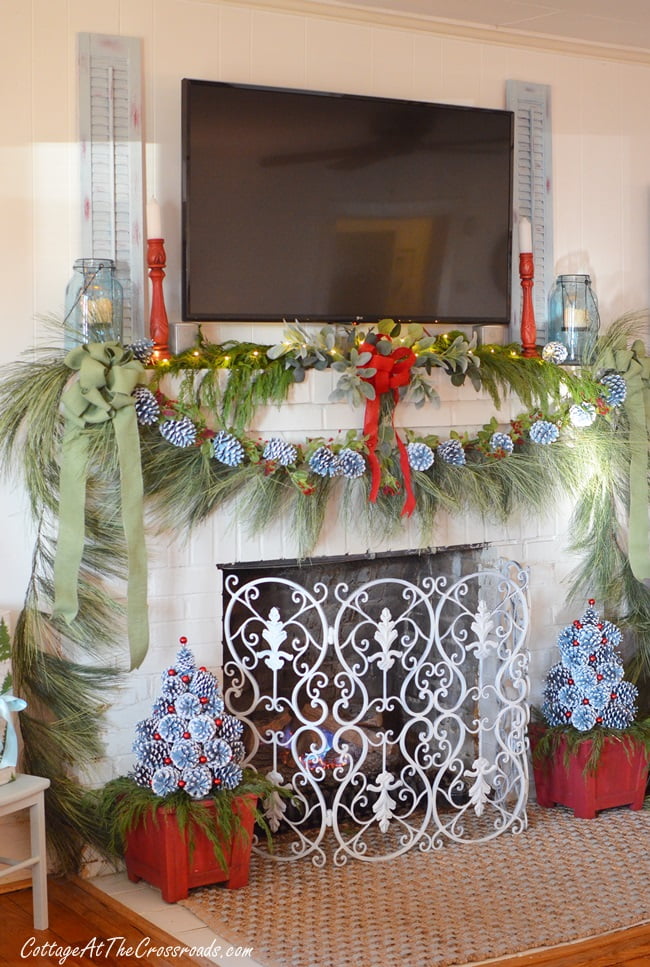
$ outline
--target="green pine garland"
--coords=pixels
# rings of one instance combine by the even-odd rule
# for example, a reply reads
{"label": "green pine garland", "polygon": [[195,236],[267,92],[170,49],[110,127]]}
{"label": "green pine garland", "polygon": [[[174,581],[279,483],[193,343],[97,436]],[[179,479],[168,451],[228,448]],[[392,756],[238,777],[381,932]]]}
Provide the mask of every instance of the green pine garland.
{"label": "green pine garland", "polygon": [[[527,410],[507,429],[516,446],[512,455],[490,453],[489,438],[498,426],[494,418],[473,438],[460,437],[466,464],[454,467],[437,458],[427,471],[413,470],[412,481],[424,545],[440,509],[455,514],[476,512],[489,519],[507,519],[513,512],[542,513],[563,494],[578,499],[568,530],[571,544],[583,554],[571,588],[573,598],[597,597],[636,643],[629,674],[637,678],[646,705],[650,675],[650,590],[633,576],[625,552],[623,519],[629,498],[629,446],[625,405],[611,411],[602,404],[598,359],[629,343],[639,320],[628,318],[613,326],[601,341],[591,365],[579,375],[541,360],[521,358],[517,347],[474,347],[457,333],[431,339],[418,326],[401,330],[384,320],[377,332],[413,349],[416,359],[411,386],[417,403],[427,401],[419,373],[439,368],[457,385],[467,381],[488,391],[496,403],[515,392]],[[31,580],[13,641],[14,690],[29,702],[21,716],[26,770],[51,778],[47,801],[51,838],[62,869],[76,869],[84,842],[96,842],[98,820],[76,775],[102,753],[97,729],[109,689],[118,683],[120,674],[114,660],[116,625],[124,616],[110,583],[125,581],[126,559],[119,504],[118,463],[114,434],[107,424],[87,430],[91,444],[86,513],[86,537],[79,584],[80,613],[69,627],[52,616],[52,572],[57,531],[59,462],[63,427],[59,400],[70,375],[61,349],[41,349],[3,371],[0,380],[0,466],[7,471],[22,470],[38,530]],[[368,334],[354,332],[347,346],[337,348],[328,332],[309,344],[294,326],[290,349],[231,343],[213,347],[200,340],[196,349],[149,369],[150,387],[157,391],[166,372],[183,374],[177,401],[162,399],[163,418],[188,415],[198,428],[196,446],[172,447],[155,426],[140,428],[141,459],[148,516],[160,531],[187,531],[236,499],[240,513],[257,532],[284,515],[291,519],[300,554],[307,555],[316,542],[332,499],[357,525],[362,511],[369,534],[401,527],[402,478],[390,422],[393,404],[383,407],[378,447],[382,486],[376,503],[370,504],[368,473],[357,479],[320,476],[309,464],[318,446],[328,445],[336,453],[347,447],[367,455],[367,443],[360,432],[334,441],[310,440],[299,446],[295,463],[285,467],[262,458],[263,443],[245,435],[257,405],[284,400],[292,384],[309,369],[337,368],[347,395],[364,401],[372,389],[355,362],[358,347]],[[570,404],[584,399],[598,407],[602,415],[588,428],[565,433],[549,446],[532,443],[529,432],[534,420],[545,419],[566,431]],[[234,433],[244,446],[245,458],[239,466],[220,464],[212,455],[212,439],[221,428]],[[439,441],[427,436],[421,441],[435,449]]]}

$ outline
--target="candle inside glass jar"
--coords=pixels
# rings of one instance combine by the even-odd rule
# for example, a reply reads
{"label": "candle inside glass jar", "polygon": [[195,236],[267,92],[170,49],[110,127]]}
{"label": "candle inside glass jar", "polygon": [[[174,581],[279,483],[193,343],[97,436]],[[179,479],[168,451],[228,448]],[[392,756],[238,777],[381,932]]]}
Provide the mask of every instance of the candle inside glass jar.
{"label": "candle inside glass jar", "polygon": [[588,326],[587,310],[583,308],[578,308],[574,306],[566,306],[563,311],[564,329],[586,330]]}

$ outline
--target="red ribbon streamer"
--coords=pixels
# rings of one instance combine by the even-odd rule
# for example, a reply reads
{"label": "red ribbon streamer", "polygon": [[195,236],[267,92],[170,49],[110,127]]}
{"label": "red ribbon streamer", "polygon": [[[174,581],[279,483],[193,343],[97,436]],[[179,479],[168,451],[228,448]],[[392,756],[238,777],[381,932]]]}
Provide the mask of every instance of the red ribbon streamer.
{"label": "red ribbon streamer", "polygon": [[[367,438],[368,455],[371,472],[371,487],[369,499],[372,503],[377,499],[381,477],[381,468],[376,452],[378,438],[381,397],[384,393],[392,392],[395,405],[399,399],[399,388],[408,385],[410,378],[410,371],[416,360],[416,356],[410,348],[404,346],[396,348],[389,355],[381,355],[372,343],[364,342],[359,347],[359,353],[368,352],[372,353],[371,360],[365,366],[375,368],[375,375],[366,379],[375,389],[375,398],[366,402],[364,422],[364,434]],[[410,516],[415,508],[416,502],[412,489],[410,468],[406,446],[395,430],[393,414],[393,428],[399,452],[400,463],[405,489],[405,500],[401,516]],[[380,336],[385,339],[390,337]]]}

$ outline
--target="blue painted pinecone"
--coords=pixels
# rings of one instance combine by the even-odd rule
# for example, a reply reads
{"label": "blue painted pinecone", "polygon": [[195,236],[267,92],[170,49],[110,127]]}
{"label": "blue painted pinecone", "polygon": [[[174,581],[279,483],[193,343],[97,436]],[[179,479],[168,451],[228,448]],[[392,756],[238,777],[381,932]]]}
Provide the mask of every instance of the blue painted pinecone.
{"label": "blue painted pinecone", "polygon": [[165,752],[164,743],[153,740],[145,742],[136,740],[133,745],[132,750],[136,755],[141,765],[152,772],[157,768],[164,764]]}
{"label": "blue painted pinecone", "polygon": [[349,448],[345,448],[340,451],[338,456],[340,472],[343,476],[349,479],[353,479],[362,476],[365,472],[366,466],[364,457],[360,453]]}
{"label": "blue painted pinecone", "polygon": [[209,759],[211,768],[215,771],[230,762],[233,756],[232,748],[226,740],[221,738],[215,738],[208,741],[204,746],[205,754]]}
{"label": "blue painted pinecone", "polygon": [[151,780],[151,788],[156,795],[163,797],[169,795],[178,788],[178,781],[181,775],[177,770],[170,766],[164,766],[157,769],[154,773]]}
{"label": "blue painted pinecone", "polygon": [[175,667],[179,674],[194,670],[195,666],[195,659],[190,649],[184,645],[177,652]]}
{"label": "blue painted pinecone", "polygon": [[437,448],[437,452],[440,459],[445,463],[457,466],[463,466],[466,462],[465,454],[462,445],[458,439],[451,439],[441,443]]}
{"label": "blue painted pinecone", "polygon": [[194,767],[189,768],[182,770],[182,780],[185,784],[183,788],[186,793],[193,799],[203,799],[212,791],[212,775],[209,769],[199,765]]}
{"label": "blue painted pinecone", "polygon": [[600,383],[605,387],[605,399],[607,404],[612,407],[619,406],[625,401],[627,393],[627,387],[624,379],[619,373],[608,373],[600,379]]}
{"label": "blue painted pinecone", "polygon": [[243,462],[245,454],[244,448],[240,441],[234,436],[227,432],[222,430],[216,436],[213,441],[213,457],[227,466],[234,467],[238,466]]}
{"label": "blue painted pinecone", "polygon": [[491,452],[495,453],[496,452],[502,451],[506,453],[513,453],[514,445],[512,438],[507,434],[503,432],[497,431],[490,438],[489,445]]}
{"label": "blue painted pinecone", "polygon": [[288,466],[296,462],[298,455],[297,449],[293,444],[286,442],[279,438],[271,438],[265,444],[262,456],[264,460],[274,461],[278,463],[282,466]]}
{"label": "blue painted pinecone", "polygon": [[146,387],[141,385],[134,388],[132,395],[135,401],[135,409],[138,422],[142,425],[149,426],[155,424],[158,420],[160,412],[160,408],[157,400],[154,394]]}
{"label": "blue painted pinecone", "polygon": [[242,779],[242,768],[231,762],[219,769],[215,770],[215,779],[221,779],[220,788],[231,790],[237,788]]}
{"label": "blue painted pinecone", "polygon": [[569,417],[573,426],[577,428],[585,428],[592,425],[596,418],[596,409],[594,405],[588,402],[572,404],[569,410]]}
{"label": "blue painted pinecone", "polygon": [[138,722],[135,729],[136,735],[136,741],[146,741],[152,739],[153,735],[156,730],[156,726],[153,719],[149,718]]}
{"label": "blue painted pinecone", "polygon": [[562,364],[566,359],[568,355],[567,347],[562,343],[558,341],[551,341],[544,346],[542,350],[542,357],[545,361],[554,363],[558,365]]}
{"label": "blue painted pinecone", "polygon": [[559,431],[557,425],[545,420],[537,420],[532,425],[530,429],[530,437],[532,441],[538,444],[547,445],[551,444],[557,440],[559,436]]}
{"label": "blue painted pinecone", "polygon": [[321,446],[312,455],[309,460],[310,469],[315,473],[321,476],[328,477],[333,477],[339,475],[341,471],[339,459],[329,447]]}
{"label": "blue painted pinecone", "polygon": [[192,445],[196,442],[197,431],[196,427],[189,417],[184,416],[179,419],[169,419],[164,421],[160,426],[160,434],[171,444],[178,447],[187,447]]}
{"label": "blue painted pinecone", "polygon": [[634,711],[624,707],[620,707],[610,704],[603,712],[602,718],[603,720],[602,724],[605,728],[620,729],[628,728],[632,723],[634,719]]}
{"label": "blue painted pinecone", "polygon": [[243,731],[243,723],[235,717],[230,715],[223,715],[220,730],[220,734],[223,739],[230,744],[239,739]]}
{"label": "blue painted pinecone", "polygon": [[131,772],[131,776],[136,784],[144,788],[150,788],[152,781],[152,771],[142,764],[138,763]]}
{"label": "blue painted pinecone", "polygon": [[125,348],[129,349],[132,353],[134,358],[146,365],[151,362],[153,355],[153,340],[143,338],[137,340],[132,343],[128,344]]}
{"label": "blue painted pinecone", "polygon": [[435,457],[434,451],[426,444],[422,442],[411,442],[406,446],[409,464],[411,468],[417,471],[426,471],[433,465]]}

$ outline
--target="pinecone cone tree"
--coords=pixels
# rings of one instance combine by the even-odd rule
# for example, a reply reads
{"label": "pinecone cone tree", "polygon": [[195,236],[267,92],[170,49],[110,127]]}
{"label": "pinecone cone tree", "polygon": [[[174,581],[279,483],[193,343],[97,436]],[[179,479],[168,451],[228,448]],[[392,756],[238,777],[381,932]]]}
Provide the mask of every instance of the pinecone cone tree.
{"label": "pinecone cone tree", "polygon": [[192,799],[200,799],[223,789],[235,790],[242,780],[242,769],[239,764],[246,753],[242,740],[243,722],[226,712],[217,681],[204,667],[197,668],[193,654],[187,647],[187,638],[181,637],[175,664],[163,671],[161,678],[161,693],[154,703],[151,716],[137,723],[133,750],[138,758],[130,776],[139,785],[150,789],[157,795],[164,797],[182,788]]}
{"label": "pinecone cone tree", "polygon": [[596,602],[592,598],[584,615],[562,630],[557,641],[562,660],[551,668],[547,676],[543,696],[542,713],[550,726],[570,725],[580,731],[587,731],[594,727],[625,729],[633,723],[637,713],[636,702],[638,690],[631,682],[625,681],[622,661],[616,649],[622,637],[619,627],[608,621],[601,621],[593,606]]}

